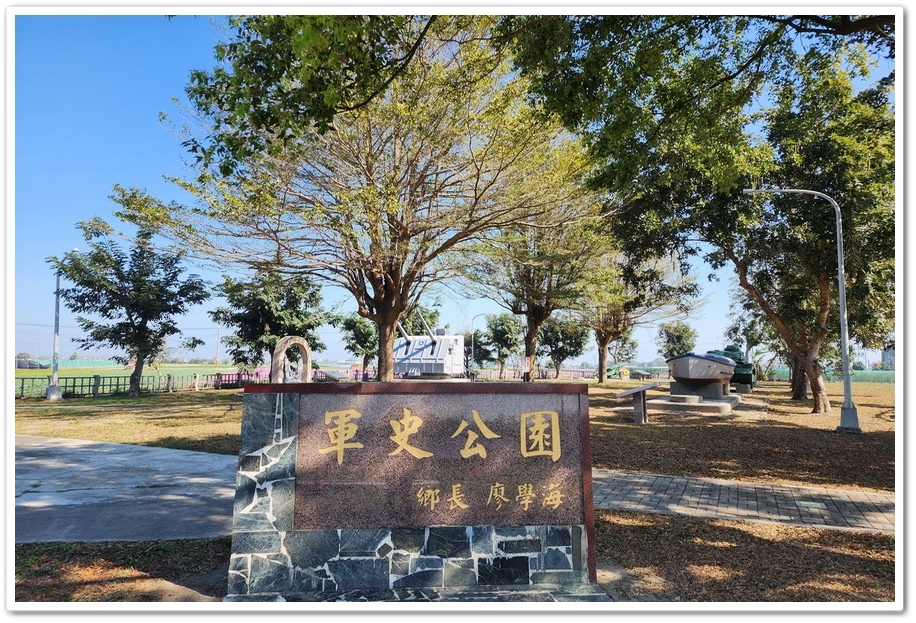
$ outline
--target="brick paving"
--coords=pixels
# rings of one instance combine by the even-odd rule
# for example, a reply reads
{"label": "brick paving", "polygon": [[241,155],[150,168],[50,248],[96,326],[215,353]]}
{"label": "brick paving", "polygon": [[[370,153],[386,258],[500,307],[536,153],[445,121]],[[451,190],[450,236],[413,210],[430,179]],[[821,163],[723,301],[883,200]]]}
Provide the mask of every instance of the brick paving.
{"label": "brick paving", "polygon": [[883,532],[893,532],[895,528],[895,496],[875,493],[812,487],[805,487],[633,473],[593,469],[594,507],[598,509],[662,513],[697,517],[781,523],[801,526]]}

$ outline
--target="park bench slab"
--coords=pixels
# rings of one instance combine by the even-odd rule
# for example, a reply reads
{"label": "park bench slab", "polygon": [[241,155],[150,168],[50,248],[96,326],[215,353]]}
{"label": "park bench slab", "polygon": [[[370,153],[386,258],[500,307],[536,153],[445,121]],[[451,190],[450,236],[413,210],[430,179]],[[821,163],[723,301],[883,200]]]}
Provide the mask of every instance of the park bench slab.
{"label": "park bench slab", "polygon": [[645,424],[648,420],[648,411],[646,393],[648,390],[656,388],[660,385],[657,381],[616,393],[615,398],[621,398],[629,396],[633,396],[634,415],[634,423],[639,424]]}

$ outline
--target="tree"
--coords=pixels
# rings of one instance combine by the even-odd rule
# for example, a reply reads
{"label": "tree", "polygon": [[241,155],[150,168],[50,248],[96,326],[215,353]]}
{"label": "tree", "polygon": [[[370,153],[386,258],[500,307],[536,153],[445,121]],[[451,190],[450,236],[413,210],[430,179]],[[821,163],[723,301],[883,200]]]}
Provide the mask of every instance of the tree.
{"label": "tree", "polygon": [[[285,277],[276,273],[262,273],[254,276],[250,282],[240,282],[226,275],[218,290],[226,299],[229,307],[220,307],[207,313],[214,322],[233,329],[235,333],[222,339],[234,364],[242,369],[251,369],[259,365],[267,354],[268,361],[272,362],[274,348],[279,340],[289,334],[305,338],[312,351],[317,352],[324,350],[325,346],[316,332],[326,318],[320,308],[321,296],[319,288],[307,277]],[[287,356],[294,360],[298,357],[298,351],[294,347]]]}
{"label": "tree", "polygon": [[[815,188],[837,199],[845,209],[844,224],[857,217],[859,225],[849,227],[850,257],[863,260],[863,269],[849,271],[850,287],[861,286],[861,297],[849,296],[851,324],[866,342],[876,342],[887,329],[893,251],[889,249],[893,190],[893,113],[887,96],[894,82],[894,71],[870,83],[871,52],[894,59],[894,16],[741,16],[719,17],[684,16],[510,18],[509,31],[522,33],[514,45],[519,52],[518,64],[547,109],[559,114],[568,128],[581,132],[601,166],[592,183],[614,197],[612,228],[630,256],[649,248],[673,250],[683,258],[702,253],[713,268],[733,265],[742,286],[765,311],[789,349],[795,370],[803,370],[811,384],[815,413],[830,412],[817,354],[836,322],[833,224],[828,207],[796,196],[760,199],[751,209],[739,190],[767,181],[781,188]],[[762,117],[752,114],[762,97],[775,103]],[[765,142],[751,133],[763,125],[767,134]],[[713,252],[703,251],[698,243],[712,246]]]}
{"label": "tree", "polygon": [[[750,101],[758,84],[784,69],[783,59],[800,47],[829,51],[840,42],[861,44],[887,58],[894,59],[895,15],[759,15],[737,16],[693,15],[514,15],[500,18],[497,32],[480,36],[490,41],[493,54],[501,55],[510,47],[520,70],[533,79],[533,92],[562,114],[569,128],[589,127],[607,143],[601,150],[617,157],[661,135],[652,129],[652,123],[700,128],[720,110]],[[235,37],[217,46],[214,54],[221,65],[210,72],[194,71],[186,91],[197,108],[221,111],[207,140],[188,140],[188,147],[202,159],[218,161],[227,172],[254,155],[295,140],[311,128],[326,130],[337,114],[358,110],[386,93],[386,87],[422,60],[418,52],[427,38],[446,37],[465,28],[472,18],[434,16],[258,15],[230,18]]]}
{"label": "tree", "polygon": [[406,311],[400,322],[405,331],[409,335],[423,335],[427,334],[427,329],[434,331],[439,323],[440,317],[440,311],[435,307],[429,308],[418,303],[414,309]]}
{"label": "tree", "polygon": [[492,350],[494,359],[499,365],[498,379],[503,379],[506,361],[513,355],[518,352],[523,343],[524,328],[522,322],[514,315],[507,313],[500,314],[487,314],[486,319],[486,342]]}
{"label": "tree", "polygon": [[[785,83],[777,92],[775,105],[763,115],[768,140],[775,152],[769,179],[781,188],[818,188],[838,201],[842,214],[850,337],[865,346],[878,346],[894,329],[895,250],[894,246],[895,216],[894,115],[885,88],[867,89],[855,93],[852,75],[836,61],[799,67],[800,84]],[[803,371],[811,385],[814,413],[832,412],[823,382],[822,348],[838,339],[839,316],[836,223],[829,203],[802,195],[771,195],[751,209],[766,216],[742,232],[742,243],[721,253],[735,267],[742,286],[766,314],[788,349],[794,371]],[[794,398],[804,398],[804,388],[797,373]]]}
{"label": "tree", "polygon": [[484,296],[493,300],[517,316],[525,316],[524,355],[528,360],[528,368],[524,375],[525,382],[533,380],[538,334],[543,323],[557,310],[571,308],[580,295],[582,276],[601,243],[594,234],[587,229],[587,219],[595,213],[596,204],[592,202],[593,196],[584,192],[554,213],[537,220],[493,236],[477,248],[477,253],[465,273],[473,289]]}
{"label": "tree", "polygon": [[[277,100],[275,114],[283,116],[283,136],[267,142],[283,148],[240,161],[228,177],[206,169],[195,180],[174,180],[199,200],[199,206],[164,205],[151,198],[120,215],[133,222],[142,223],[206,258],[295,274],[313,274],[352,293],[361,316],[375,323],[379,331],[379,379],[393,379],[393,347],[398,319],[416,305],[429,285],[456,275],[456,251],[490,231],[506,228],[550,211],[566,198],[570,187],[557,178],[558,156],[571,141],[558,125],[525,102],[526,85],[493,55],[483,39],[489,19],[454,18],[441,23],[468,25],[442,37],[430,30],[415,52],[414,61],[387,86],[384,95],[355,110],[337,115],[326,131],[319,132],[285,99]],[[223,110],[236,102],[215,86],[196,103],[221,131],[234,131],[233,111]],[[241,38],[233,43],[236,55],[248,46],[259,55],[284,58],[287,43]],[[238,93],[270,86],[257,74],[244,74],[244,62],[235,66],[244,84],[228,83]],[[300,64],[319,60],[299,58],[284,79],[294,80]],[[231,140],[248,141],[250,126],[245,126]],[[410,27],[423,28],[427,22],[408,21]]]}
{"label": "tree", "polygon": [[[498,30],[515,54],[515,64],[531,84],[533,93],[546,109],[560,116],[566,127],[586,137],[595,155],[605,163],[598,179],[602,187],[614,192],[628,193],[643,186],[643,165],[676,144],[681,161],[691,168],[706,171],[722,188],[739,182],[741,169],[735,166],[741,152],[735,125],[727,122],[753,104],[767,86],[790,75],[797,55],[806,54],[822,59],[834,57],[839,47],[861,45],[876,55],[894,59],[895,15],[832,16],[750,15],[535,15],[502,17]],[[886,79],[893,82],[893,70]]]}
{"label": "tree", "polygon": [[635,344],[631,338],[634,329],[639,326],[651,325],[675,315],[687,313],[697,304],[696,295],[697,289],[694,278],[680,273],[676,264],[668,259],[629,259],[618,251],[607,249],[604,253],[595,257],[582,278],[581,293],[572,312],[579,322],[594,333],[598,354],[598,383],[607,381],[607,359],[611,346],[617,344],[613,356],[614,362],[626,361],[635,354]]}
{"label": "tree", "polygon": [[667,360],[673,357],[692,351],[696,343],[697,333],[688,325],[682,321],[672,321],[660,324],[656,337],[656,343],[660,355]]}
{"label": "tree", "polygon": [[760,345],[769,344],[779,341],[779,337],[774,331],[772,325],[758,304],[744,290],[738,289],[730,305],[729,317],[733,320],[726,328],[724,334],[725,339],[744,347],[744,357],[746,361],[754,361],[752,351]]}
{"label": "tree", "polygon": [[255,15],[230,17],[229,24],[236,31],[234,39],[217,45],[214,51],[220,65],[209,72],[200,69],[192,72],[187,91],[189,98],[201,110],[217,110],[211,131],[205,139],[189,138],[186,144],[191,152],[207,163],[216,162],[224,174],[232,172],[252,157],[268,152],[276,153],[285,145],[292,144],[315,130],[328,131],[336,114],[356,111],[383,94],[394,79],[405,72],[437,20],[437,16],[359,15]]}
{"label": "tree", "polygon": [[[632,337],[631,332],[620,336],[619,338],[613,340],[608,344],[607,349],[608,354],[614,364],[630,362],[634,360],[638,351],[638,343]],[[600,382],[606,382],[606,367],[603,375],[599,374]]]}
{"label": "tree", "polygon": [[355,356],[362,357],[362,369],[363,379],[367,380],[368,370],[370,363],[378,354],[378,331],[374,324],[356,314],[350,314],[343,316],[336,316],[331,320],[331,324],[341,329],[346,350]]}
{"label": "tree", "polygon": [[[124,365],[133,363],[128,392],[130,396],[140,396],[144,365],[152,362],[166,349],[166,340],[181,333],[177,326],[176,317],[186,313],[191,306],[207,301],[210,294],[205,282],[194,273],[181,280],[183,253],[159,252],[152,246],[152,232],[139,229],[128,253],[111,240],[112,228],[97,218],[77,224],[91,250],[84,252],[69,252],[61,258],[50,256],[48,262],[74,285],[59,289],[61,300],[74,313],[96,315],[98,319],[77,315],[76,321],[87,337],[73,338],[82,350],[107,346],[123,350],[125,355],[111,357]],[[200,339],[188,338],[181,343],[183,348],[192,349],[204,343]]]}
{"label": "tree", "polygon": [[573,318],[568,317],[564,318],[548,318],[540,328],[538,337],[539,345],[537,355],[546,355],[551,361],[555,370],[555,378],[559,378],[562,365],[565,361],[582,355],[588,341],[589,331]]}
{"label": "tree", "polygon": [[470,371],[473,363],[480,367],[490,361],[495,361],[494,356],[487,341],[487,337],[483,331],[476,329],[473,331],[465,331],[463,335],[464,337],[464,361],[465,369]]}

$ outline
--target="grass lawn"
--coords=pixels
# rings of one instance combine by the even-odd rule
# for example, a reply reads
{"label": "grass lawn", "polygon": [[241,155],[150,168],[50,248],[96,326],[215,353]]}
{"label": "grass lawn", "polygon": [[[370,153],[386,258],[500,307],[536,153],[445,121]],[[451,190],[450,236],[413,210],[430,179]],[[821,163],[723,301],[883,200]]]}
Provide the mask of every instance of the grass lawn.
{"label": "grass lawn", "polygon": [[[718,416],[650,412],[649,425],[635,426],[629,399],[614,399],[615,393],[640,383],[616,381],[589,387],[593,466],[637,472],[843,488],[886,493],[895,492],[895,385],[886,383],[854,383],[853,389],[862,435],[837,434],[843,385],[828,383],[834,414],[810,415],[810,406],[789,401],[787,383],[762,383],[734,413]],[[620,600],[678,602],[892,602],[895,597],[896,541],[894,535],[794,527],[625,512],[596,512],[598,558],[614,562],[624,578],[615,593]],[[16,546],[16,601],[160,601],[198,599],[219,601],[225,594],[230,541],[226,538],[188,542],[73,544],[25,544]],[[240,390],[211,390],[126,398],[69,399],[52,405],[42,400],[21,400],[16,403],[15,434],[63,437],[237,454],[242,411]],[[161,588],[164,581],[198,591],[177,597]]]}

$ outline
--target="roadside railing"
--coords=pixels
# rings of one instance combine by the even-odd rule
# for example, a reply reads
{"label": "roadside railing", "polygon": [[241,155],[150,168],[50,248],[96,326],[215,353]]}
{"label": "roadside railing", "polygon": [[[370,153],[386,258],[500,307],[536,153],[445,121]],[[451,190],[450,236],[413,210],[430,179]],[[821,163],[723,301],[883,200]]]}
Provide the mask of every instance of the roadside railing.
{"label": "roadside railing", "polygon": [[[141,377],[141,392],[197,391],[211,389],[238,389],[249,383],[269,383],[269,372],[262,370],[251,372],[243,372],[179,375],[166,374],[148,375]],[[130,380],[128,376],[109,376],[94,375],[58,377],[63,397],[94,397],[108,395],[126,394],[129,389]],[[15,398],[44,398],[50,381],[49,377],[23,377],[15,379]],[[350,371],[345,375],[326,375],[322,370],[313,370],[312,380],[316,382],[337,381],[342,376],[348,380],[362,380],[360,371]]]}

